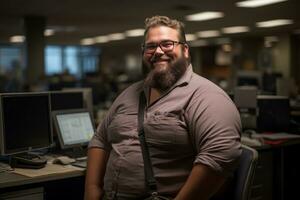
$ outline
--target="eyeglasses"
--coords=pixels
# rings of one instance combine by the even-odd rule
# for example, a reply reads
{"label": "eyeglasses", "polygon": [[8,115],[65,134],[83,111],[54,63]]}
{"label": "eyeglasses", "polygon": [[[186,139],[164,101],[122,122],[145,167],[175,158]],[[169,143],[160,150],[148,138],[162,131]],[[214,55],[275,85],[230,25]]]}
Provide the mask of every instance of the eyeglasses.
{"label": "eyeglasses", "polygon": [[165,52],[169,52],[173,50],[175,45],[182,44],[186,44],[183,42],[168,40],[164,40],[159,43],[150,43],[144,44],[143,43],[142,48],[145,54],[146,53],[154,53],[156,50],[158,46],[159,46],[162,51]]}

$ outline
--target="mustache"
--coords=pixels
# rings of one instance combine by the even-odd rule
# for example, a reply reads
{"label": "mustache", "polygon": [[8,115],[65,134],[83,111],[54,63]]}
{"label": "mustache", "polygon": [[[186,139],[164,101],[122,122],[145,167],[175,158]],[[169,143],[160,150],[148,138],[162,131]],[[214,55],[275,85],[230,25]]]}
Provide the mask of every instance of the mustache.
{"label": "mustache", "polygon": [[168,60],[169,58],[163,55],[155,55],[155,54],[150,58],[150,62],[152,63],[158,61],[162,59],[164,60]]}

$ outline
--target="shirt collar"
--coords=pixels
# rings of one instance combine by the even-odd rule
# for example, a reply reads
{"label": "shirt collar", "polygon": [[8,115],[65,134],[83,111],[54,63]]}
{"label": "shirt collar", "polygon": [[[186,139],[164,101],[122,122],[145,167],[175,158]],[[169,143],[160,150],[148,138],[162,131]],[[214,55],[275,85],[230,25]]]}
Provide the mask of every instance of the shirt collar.
{"label": "shirt collar", "polygon": [[179,86],[186,85],[189,83],[192,77],[193,71],[191,63],[187,68],[185,72],[180,79],[176,82],[172,88]]}

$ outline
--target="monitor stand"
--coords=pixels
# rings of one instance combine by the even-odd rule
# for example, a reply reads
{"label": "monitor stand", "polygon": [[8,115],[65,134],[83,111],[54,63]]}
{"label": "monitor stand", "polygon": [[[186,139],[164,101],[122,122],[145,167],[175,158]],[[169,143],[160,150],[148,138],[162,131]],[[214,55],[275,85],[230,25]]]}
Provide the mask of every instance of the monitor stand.
{"label": "monitor stand", "polygon": [[86,157],[87,155],[87,148],[81,147],[75,147],[65,150],[63,154],[75,159],[78,158]]}
{"label": "monitor stand", "polygon": [[24,153],[20,154],[12,155],[10,158],[10,164],[12,168],[22,168],[37,169],[44,168],[47,163],[47,159],[46,159],[43,157],[38,155],[27,153]]}

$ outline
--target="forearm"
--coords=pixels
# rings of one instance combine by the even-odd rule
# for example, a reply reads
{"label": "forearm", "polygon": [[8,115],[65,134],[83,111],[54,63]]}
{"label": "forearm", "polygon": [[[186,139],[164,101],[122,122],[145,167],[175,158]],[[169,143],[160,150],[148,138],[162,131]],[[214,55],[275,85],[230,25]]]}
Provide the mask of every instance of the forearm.
{"label": "forearm", "polygon": [[225,180],[225,178],[206,166],[201,164],[196,164],[193,168],[186,182],[176,197],[175,200],[206,200],[213,196],[223,184]]}
{"label": "forearm", "polygon": [[89,184],[85,186],[85,194],[84,199],[87,200],[100,200],[103,195],[103,191],[102,187],[100,187],[96,185],[91,185]]}
{"label": "forearm", "polygon": [[100,200],[103,195],[103,180],[105,172],[108,155],[103,149],[93,148],[88,150],[88,162],[86,174],[85,189],[85,200]]}

